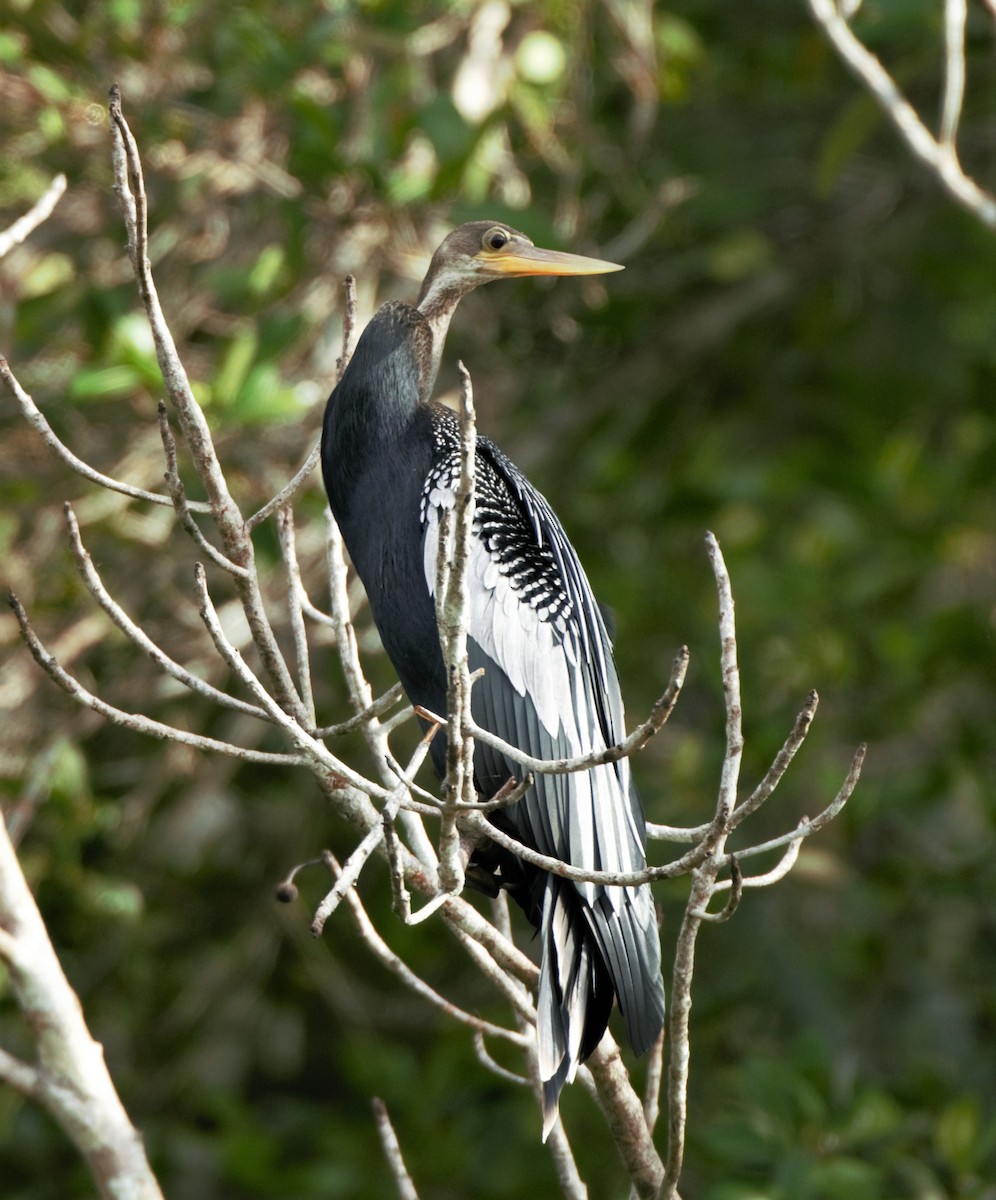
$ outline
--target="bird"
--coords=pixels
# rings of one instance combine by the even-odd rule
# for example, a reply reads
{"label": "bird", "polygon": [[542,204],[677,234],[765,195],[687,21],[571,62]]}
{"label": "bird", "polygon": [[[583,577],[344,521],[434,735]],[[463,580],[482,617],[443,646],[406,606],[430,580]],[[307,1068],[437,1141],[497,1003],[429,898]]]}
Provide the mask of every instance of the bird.
{"label": "bird", "polygon": [[[461,297],[482,284],[511,277],[591,275],[623,269],[614,263],[536,247],[526,235],[499,221],[472,221],[453,230],[434,252],[415,305],[393,300],[381,306],[366,326],[325,410],[321,449],[322,471],[331,509],[366,594],[381,641],[411,702],[436,714],[446,714],[447,678],[433,605],[442,514],[455,504],[461,437],[457,415],[431,398],[449,325]],[[576,553],[549,503],[492,440],[477,435],[474,522],[470,541],[468,662],[471,672],[484,668],[471,691],[471,712],[475,723],[531,756],[546,759],[576,756],[617,744],[625,735],[623,705],[606,622]],[[664,1004],[659,927],[649,884],[621,887],[568,880],[541,870],[493,844],[473,853],[469,866],[511,895],[538,933],[541,960],[537,1000],[537,1044],[545,1140],[557,1119],[561,1090],[600,1043],[616,1000],[631,1048],[640,1055],[655,1042],[663,1026]],[[514,806],[491,813],[492,823],[532,849],[587,870],[637,872],[646,867],[644,816],[626,758],[572,774],[539,774]],[[501,752],[475,742],[474,787],[481,798],[491,797],[524,770]],[[445,776],[445,738],[437,737],[430,748],[438,775]]]}

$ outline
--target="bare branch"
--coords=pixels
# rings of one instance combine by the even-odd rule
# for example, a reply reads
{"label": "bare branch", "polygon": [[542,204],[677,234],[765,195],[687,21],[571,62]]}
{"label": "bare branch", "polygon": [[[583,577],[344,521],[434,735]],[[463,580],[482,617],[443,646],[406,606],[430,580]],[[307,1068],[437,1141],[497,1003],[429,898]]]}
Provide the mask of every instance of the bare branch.
{"label": "bare branch", "polygon": [[633,1088],[615,1040],[608,1031],[587,1063],[597,1088],[597,1099],[608,1124],[619,1154],[641,1200],[656,1200],[664,1175],[664,1166],[653,1142],[640,1099]]}
{"label": "bare branch", "polygon": [[295,760],[300,763],[311,763],[321,773],[339,778],[374,798],[387,799],[389,795],[387,790],[376,785],[335,757],[322,742],[312,737],[300,723],[282,709],[247,665],[241,653],[226,637],[207,588],[203,564],[197,563],[195,567],[195,586],[199,602],[199,613],[220,655],[242,681],[274,723],[280,727],[301,752],[303,757]]}
{"label": "bare branch", "polygon": [[118,628],[171,677],[205,698],[244,714],[267,720],[271,719],[263,709],[228,695],[194,675],[167,655],[124,611],[105,588],[88,552],[83,545],[77,520],[69,503],[64,506],[69,527],[71,547],[82,579],[90,593]]}
{"label": "bare branch", "polygon": [[35,660],[58,685],[81,704],[120,726],[162,740],[169,740],[200,750],[220,753],[249,762],[285,766],[305,765],[305,759],[297,755],[256,751],[178,729],[143,716],[122,711],[95,696],[59,665],[57,661],[46,649],[32,628],[26,613],[17,596],[11,591],[8,601],[16,616],[23,638]]}
{"label": "bare branch", "polygon": [[47,189],[24,215],[12,223],[6,230],[0,231],[0,260],[4,257],[16,246],[23,242],[31,233],[48,219],[66,189],[67,181],[64,173],[55,176]]}
{"label": "bare branch", "polygon": [[344,283],[346,296],[343,325],[342,353],[337,362],[337,382],[341,381],[354,349],[357,312],[356,282],[354,275],[350,274],[345,277]]}
{"label": "bare branch", "polygon": [[[381,716],[392,708],[404,695],[401,683],[395,683],[390,689],[360,712],[343,722],[313,731],[315,736],[323,738],[342,735],[354,731],[370,720]],[[406,718],[411,715],[413,709],[409,706],[402,714]]]}
{"label": "bare branch", "polygon": [[720,781],[718,802],[711,832],[707,839],[713,852],[720,851],[728,831],[730,818],[736,804],[737,789],[743,750],[742,713],[733,598],[729,576],[716,537],[711,532],[706,535],[706,546],[716,581],[719,604],[719,628],[721,644],[721,667],[727,719],[726,724],[726,750]]}
{"label": "bare branch", "polygon": [[417,1192],[405,1165],[399,1143],[384,1102],[378,1098],[374,1098],[372,1105],[383,1149],[396,1184],[399,1200],[418,1200]]}
{"label": "bare branch", "polygon": [[[473,1036],[473,1044],[478,1061],[490,1071],[509,1082],[518,1085],[530,1086],[529,1079],[502,1066],[494,1060],[487,1048],[484,1035],[479,1029]],[[520,1043],[524,1048],[533,1040],[520,1034],[515,1035],[521,1039]]]}
{"label": "bare branch", "polygon": [[[664,725],[672,712],[685,677],[689,659],[687,648],[682,647],[675,659],[670,680],[666,690],[655,703],[648,718],[620,743],[582,756],[546,760],[533,757],[467,718],[466,727],[475,740],[485,743],[531,771],[541,774],[570,774],[628,757],[643,749],[647,743]],[[446,719],[419,706],[415,711],[425,718],[447,726]]]}
{"label": "bare branch", "polygon": [[[45,417],[14,375],[6,359],[0,354],[0,378],[19,407],[24,418],[49,448],[71,469],[85,479],[114,492],[167,507],[173,507],[173,501],[169,496],[149,491],[117,480],[98,471],[79,458],[58,438]],[[210,505],[192,502],[188,505],[194,511],[210,511]]]}
{"label": "bare branch", "polygon": [[193,518],[191,504],[187,499],[184,485],[179,475],[176,444],[169,422],[165,402],[160,401],[157,407],[159,428],[166,461],[165,479],[172,503],[182,526],[200,550],[217,565],[231,575],[244,579],[248,578],[248,569],[235,563],[211,544]]}
{"label": "bare branch", "polygon": [[316,724],[315,704],[312,683],[309,650],[301,603],[304,589],[302,584],[296,549],[293,512],[289,506],[280,509],[277,516],[278,537],[285,570],[288,611],[288,620],[292,632],[297,666],[298,688],[310,727]]}
{"label": "bare branch", "polygon": [[[522,1047],[527,1040],[522,1034],[494,1024],[465,1011],[441,995],[420,977],[393,951],[381,937],[366,911],[355,887],[350,887],[343,894],[363,941],[380,962],[414,992],[448,1017],[473,1030],[476,1034],[493,1036]],[[343,877],[343,869],[334,857],[326,851],[322,859],[339,880]]]}
{"label": "bare branch", "polygon": [[803,708],[798,715],[792,730],[764,777],[752,794],[734,810],[729,819],[729,827],[731,831],[739,826],[744,819],[761,807],[774,791],[804,740],[808,732],[816,711],[819,698],[817,693],[814,689],[809,694]]}
{"label": "bare branch", "polygon": [[880,62],[858,39],[833,0],[808,0],[811,12],[851,72],[865,85],[896,128],[912,153],[929,168],[951,197],[989,227],[996,227],[996,199],[964,174],[954,150],[953,140],[960,111],[963,83],[958,79],[959,65],[956,51],[952,62],[950,37],[956,36],[960,17],[957,11],[947,10],[946,29],[949,51],[944,112],[952,140],[936,140]]}
{"label": "bare branch", "polygon": [[[735,805],[743,745],[741,696],[736,643],[735,612],[728,572],[717,540],[712,533],[707,533],[706,545],[717,588],[722,675],[726,713],[726,744],[714,819],[701,845],[707,851],[701,866],[692,871],[692,884],[678,939],[673,970],[669,1027],[668,1104],[668,1146],[660,1200],[675,1200],[683,1163],[690,1051],[689,1024],[696,938],[713,893],[717,873],[716,856],[722,853]],[[730,894],[738,898],[739,888]]]}
{"label": "bare branch", "polygon": [[[42,1081],[38,1070],[29,1064],[22,1061],[0,1048],[0,1080],[6,1083],[25,1096],[36,1099],[41,1099]],[[11,961],[10,955],[4,953],[3,942],[0,939],[0,960]]]}
{"label": "bare branch", "polygon": [[438,542],[435,599],[441,649],[447,672],[447,767],[439,842],[440,880],[446,890],[458,894],[464,885],[464,864],[457,822],[457,804],[474,804],[474,742],[469,730],[472,682],[468,665],[467,642],[470,619],[470,595],[468,569],[475,508],[476,456],[477,434],[470,375],[461,361],[458,365],[461,380],[459,473],[454,491],[454,505],[441,514]]}
{"label": "bare branch", "polygon": [[[811,690],[803,708],[798,715],[793,728],[765,776],[751,795],[735,808],[729,819],[729,830],[737,828],[745,818],[753,814],[773,793],[807,734],[818,704],[818,694]],[[712,822],[693,827],[683,828],[651,823],[647,824],[647,838],[679,842],[698,842],[709,832]]]}
{"label": "bare branch", "polygon": [[[844,781],[833,801],[813,819],[803,818],[795,830],[765,842],[736,852],[736,857],[741,859],[765,853],[788,845],[800,839],[821,831],[837,816],[849,799],[859,779],[867,749],[867,745],[861,744],[855,753]],[[715,859],[716,869],[722,869],[730,864],[727,856],[720,856]]]}
{"label": "bare branch", "polygon": [[663,1028],[647,1056],[647,1074],[644,1101],[644,1114],[648,1130],[652,1135],[659,1116],[660,1095],[663,1078],[665,1034]]}
{"label": "bare branch", "polygon": [[[708,910],[698,910],[695,915],[703,921],[708,921],[714,923],[724,923],[734,915],[741,901],[744,882],[736,855],[730,857],[731,880],[723,881],[729,889],[731,893],[727,903],[721,911],[715,912]],[[711,895],[721,889],[719,884],[713,879],[710,890]]]}
{"label": "bare branch", "polygon": [[945,0],[944,39],[945,44],[944,67],[944,89],[940,130],[940,144],[954,153],[964,97],[965,83],[965,30],[967,18],[967,0]]}
{"label": "bare branch", "polygon": [[42,1102],[80,1151],[103,1195],[111,1200],[162,1200],[161,1192],[148,1163],[141,1138],[126,1114],[107,1071],[101,1046],[90,1037],[78,998],[65,978],[39,912],[25,880],[0,813],[0,927],[5,932],[0,951],[7,964],[11,989],[37,1040],[38,1064],[33,1068],[0,1051],[0,1076]]}
{"label": "bare branch", "polygon": [[313,473],[320,459],[320,442],[316,442],[302,465],[288,483],[269,501],[260,509],[246,520],[245,525],[247,532],[251,532],[254,528],[276,512],[285,508]]}
{"label": "bare branch", "polygon": [[114,171],[114,188],[119,198],[128,237],[130,256],[140,295],[150,323],[161,373],[168,392],[175,406],[185,440],[197,471],[204,485],[227,552],[239,566],[247,566],[249,556],[244,552],[247,541],[242,517],[228,489],[203,412],[194,396],[160,303],[148,257],[147,203],[141,162],[136,141],[123,115],[120,89],[115,85],[111,88],[109,108],[112,132],[112,159]]}

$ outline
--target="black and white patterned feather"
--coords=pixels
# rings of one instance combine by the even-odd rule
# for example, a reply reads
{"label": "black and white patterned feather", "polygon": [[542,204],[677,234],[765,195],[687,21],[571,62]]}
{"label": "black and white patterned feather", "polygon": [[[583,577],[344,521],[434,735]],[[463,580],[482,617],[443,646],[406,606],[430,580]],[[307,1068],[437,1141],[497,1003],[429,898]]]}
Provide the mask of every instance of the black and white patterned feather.
{"label": "black and white patterned feather", "polygon": [[[477,439],[475,513],[469,568],[471,577],[470,666],[485,668],[471,695],[476,722],[540,759],[581,755],[610,746],[625,737],[623,708],[604,621],[578,559],[551,507],[507,457],[486,438]],[[640,1053],[655,1040],[663,1020],[659,938],[649,886],[623,888],[573,883],[546,874],[539,916],[543,947],[539,1010],[540,1067],[547,1086],[547,1114],[554,1112],[557,1094],[601,1035],[611,998],[606,983],[618,998],[632,1046]],[[504,818],[511,831],[528,845],[579,867],[614,872],[638,871],[645,866],[645,827],[626,759],[572,775],[539,775],[526,795]],[[454,415],[439,409],[432,424],[437,450],[421,498],[426,585],[434,590],[441,510],[453,507],[459,470],[459,429]],[[478,744],[475,763],[479,790],[490,795],[523,769],[496,750]]]}

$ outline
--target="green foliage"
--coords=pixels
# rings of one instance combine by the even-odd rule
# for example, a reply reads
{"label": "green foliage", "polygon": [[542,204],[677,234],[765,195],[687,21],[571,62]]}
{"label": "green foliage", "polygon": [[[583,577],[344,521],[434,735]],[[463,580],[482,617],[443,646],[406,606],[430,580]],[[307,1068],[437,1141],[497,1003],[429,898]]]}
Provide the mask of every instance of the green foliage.
{"label": "green foliage", "polygon": [[[810,742],[751,832],[776,834],[834,794],[857,741],[871,743],[865,777],[845,816],[805,852],[790,882],[746,899],[732,923],[703,933],[696,985],[687,1195],[716,1200],[991,1200],[996,1169],[994,674],[996,251],[992,237],[942,197],[806,21],[804,5],[693,0],[640,26],[624,3],[511,5],[499,42],[484,35],[480,5],[401,1],[212,5],[203,0],[73,6],[23,0],[0,35],[0,226],[20,215],[60,169],[70,187],[52,219],[0,265],[0,347],[57,430],[83,458],[150,488],[162,484],[155,406],[163,387],[130,276],[110,186],[106,88],[117,79],[145,161],[159,294],[246,511],[284,483],[312,443],[339,349],[342,276],[357,275],[363,316],[389,295],[410,296],[444,221],[495,215],[544,243],[623,257],[627,272],[603,280],[513,283],[469,297],[455,321],[442,378],[451,385],[457,356],[471,366],[481,421],[553,501],[618,624],[617,649],[629,711],[639,717],[660,689],[677,645],[690,644],[693,668],[676,717],[636,764],[650,817],[697,824],[709,810],[720,765],[722,725],[713,592],[701,538],[710,527],[724,544],[737,598],[745,698],[747,787],[761,776],[811,686],[823,697]],[[393,1196],[368,1104],[384,1097],[423,1197],[550,1195],[556,1185],[529,1095],[488,1075],[456,1032],[373,963],[341,913],[317,946],[305,931],[322,879],[305,876],[299,905],[275,912],[271,885],[324,844],[345,855],[354,837],[322,807],[306,778],[196,757],[111,729],[77,710],[35,671],[8,620],[0,625],[4,804],[23,819],[22,855],[59,949],[170,1195],[198,1200]],[[167,683],[92,610],[68,562],[60,503],[70,497],[107,585],[167,649],[222,685],[189,593],[194,552],[166,515],[100,495],[58,466],[2,400],[0,545],[7,573],[67,665],[115,703],[219,737],[257,736]],[[0,1179],[10,1200],[72,1200],[93,1190],[62,1136],[37,1108],[0,1088]],[[937,110],[939,6],[865,0],[858,27],[928,115]],[[392,920],[383,869],[371,866],[360,890],[390,941],[439,989],[483,1016],[506,1014],[433,923],[408,931]],[[972,13],[963,157],[985,182],[991,103],[991,28]],[[627,1195],[596,1110],[577,1088],[562,1104],[593,1197]],[[320,601],[322,552],[317,485],[299,504],[305,582]],[[30,1042],[0,979],[0,1045],[25,1054]],[[345,716],[336,666],[318,681],[324,717]],[[661,888],[669,950],[685,887]],[[373,677],[393,679],[361,624]],[[259,531],[260,558],[275,561],[273,531]]]}

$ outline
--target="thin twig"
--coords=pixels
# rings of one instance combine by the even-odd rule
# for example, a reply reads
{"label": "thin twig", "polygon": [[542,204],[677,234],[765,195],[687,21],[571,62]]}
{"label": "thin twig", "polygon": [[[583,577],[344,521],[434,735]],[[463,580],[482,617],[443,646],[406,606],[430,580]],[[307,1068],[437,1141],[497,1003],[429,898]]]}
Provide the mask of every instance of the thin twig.
{"label": "thin twig", "polygon": [[4,257],[16,246],[23,242],[31,233],[48,219],[66,189],[67,181],[64,173],[55,176],[46,190],[26,213],[15,221],[5,230],[0,232],[0,260]]}
{"label": "thin twig", "polygon": [[[381,716],[395,706],[404,693],[401,683],[396,683],[381,696],[360,712],[345,721],[312,731],[316,737],[324,738],[332,736],[338,736],[355,731],[366,721]],[[411,715],[412,711],[410,705],[402,715],[406,717]]]}
{"label": "thin twig", "polygon": [[111,89],[109,106],[112,134],[112,160],[114,171],[114,188],[123,212],[134,274],[152,330],[160,370],[168,392],[176,408],[187,446],[206,491],[226,549],[239,566],[247,566],[247,560],[231,553],[234,547],[243,548],[247,540],[241,515],[228,489],[203,412],[194,395],[161,306],[153,278],[148,253],[147,201],[138,146],[123,114],[121,92],[116,83]]}
{"label": "thin twig", "polygon": [[109,109],[111,119],[114,190],[118,196],[128,236],[130,257],[139,292],[150,324],[162,378],[176,411],[184,440],[207,495],[226,558],[246,573],[234,576],[249,627],[278,702],[302,724],[307,723],[304,709],[266,614],[254,565],[254,549],[239,509],[230,492],[202,409],[196,400],[159,301],[148,257],[147,201],[138,146],[123,114],[120,90],[116,84],[111,89]]}
{"label": "thin twig", "polygon": [[405,1165],[400,1146],[384,1102],[378,1098],[374,1098],[372,1104],[374,1115],[383,1149],[397,1188],[399,1200],[419,1200],[417,1192]]}
{"label": "thin twig", "polygon": [[[545,760],[532,756],[480,726],[469,716],[465,723],[474,739],[500,751],[503,755],[532,771],[541,774],[570,774],[620,760],[639,752],[663,726],[672,712],[684,680],[689,659],[687,648],[682,647],[675,659],[670,680],[666,690],[653,705],[649,717],[620,743],[576,757]],[[419,706],[415,711],[425,718],[447,726],[446,719]]]}
{"label": "thin twig", "polygon": [[337,382],[341,381],[354,349],[357,312],[356,280],[352,274],[348,274],[345,278],[344,283],[346,298],[343,322],[342,349],[342,354],[337,360]]}
{"label": "thin twig", "polygon": [[[513,1084],[523,1086],[530,1086],[529,1079],[506,1068],[497,1063],[488,1050],[483,1033],[475,1031],[473,1038],[475,1053],[480,1063],[493,1073]],[[524,1047],[531,1040],[521,1034],[516,1034],[517,1038],[521,1039],[521,1043]]]}
{"label": "thin twig", "polygon": [[[692,884],[677,943],[672,981],[669,1028],[668,1099],[668,1146],[660,1200],[675,1200],[683,1164],[690,1052],[689,1023],[692,1000],[691,990],[696,939],[713,893],[717,874],[716,856],[722,854],[735,804],[743,746],[741,697],[736,641],[735,612],[729,576],[717,539],[708,532],[706,545],[716,584],[719,611],[720,657],[726,715],[726,743],[714,818],[701,846],[708,851],[701,865],[692,871]],[[731,895],[738,898],[738,888]]]}
{"label": "thin twig", "polygon": [[199,549],[217,565],[231,575],[244,579],[248,578],[248,569],[234,562],[220,551],[209,541],[193,518],[190,503],[187,499],[184,485],[178,471],[177,447],[169,422],[166,404],[161,400],[157,407],[158,423],[166,461],[165,479],[172,503],[180,523]]}
{"label": "thin twig", "polygon": [[247,532],[251,532],[254,528],[275,513],[286,507],[312,474],[320,459],[320,442],[313,446],[305,461],[292,478],[274,497],[255,513],[246,519],[245,526]]}
{"label": "thin twig", "polygon": [[858,39],[838,9],[834,0],[808,0],[810,10],[848,68],[868,89],[895,127],[914,156],[927,166],[952,198],[990,227],[996,226],[996,199],[965,174],[950,144],[942,144],[936,140],[878,59]]}
{"label": "thin twig", "polygon": [[[818,694],[812,690],[794,723],[793,728],[765,776],[747,799],[738,805],[730,816],[729,827],[731,831],[739,826],[745,818],[753,814],[771,796],[807,735],[818,704]],[[709,832],[712,822],[687,828],[658,824],[647,822],[647,839],[658,839],[679,843],[698,842]]]}
{"label": "thin twig", "polygon": [[661,1086],[663,1079],[665,1032],[663,1028],[650,1050],[647,1058],[646,1081],[644,1099],[644,1114],[648,1130],[652,1135],[659,1115]]}
{"label": "thin twig", "polygon": [[200,750],[220,753],[249,762],[285,766],[304,766],[306,759],[298,755],[257,751],[182,730],[137,714],[128,713],[118,709],[92,694],[57,662],[35,633],[24,609],[16,595],[11,591],[8,601],[16,616],[23,638],[35,660],[52,679],[79,703],[120,726],[158,739],[172,741]]}
{"label": "thin twig", "polygon": [[[492,1036],[522,1047],[526,1040],[520,1033],[500,1026],[469,1013],[445,998],[412,970],[383,940],[369,916],[356,889],[351,886],[344,894],[347,905],[363,941],[379,962],[400,979],[411,990],[446,1016],[482,1035]],[[343,869],[333,855],[326,853],[322,858],[337,878],[341,878]]]}
{"label": "thin twig", "polygon": [[[337,877],[335,885],[322,901],[315,913],[311,928],[314,937],[320,936],[328,919],[332,915],[346,893],[355,883],[369,857],[379,846],[384,837],[384,821],[393,822],[407,794],[407,786],[402,784],[386,797],[381,822],[373,824],[341,870],[328,859],[330,868]],[[424,736],[416,748],[408,765],[408,770],[411,774],[417,771],[427,755],[436,729],[432,729]]]}
{"label": "thin twig", "polygon": [[118,628],[169,675],[192,691],[223,706],[260,719],[271,720],[262,708],[231,696],[196,676],[171,658],[129,617],[106,589],[82,540],[77,519],[70,505],[66,503],[64,507],[69,528],[71,547],[82,579],[90,593]]}
{"label": "thin twig", "polygon": [[293,510],[288,506],[280,509],[277,518],[278,538],[285,569],[285,582],[287,595],[288,617],[293,639],[297,667],[298,689],[308,720],[309,727],[316,725],[315,708],[307,633],[303,618],[301,603],[303,589],[296,549]]}
{"label": "thin twig", "polygon": [[940,145],[954,155],[965,90],[965,32],[967,17],[967,0],[944,0],[944,85],[940,131]]}
{"label": "thin twig", "polygon": [[[73,471],[87,480],[113,492],[167,507],[174,507],[170,496],[137,487],[101,473],[79,458],[59,439],[42,413],[14,375],[6,359],[0,354],[0,378],[20,409],[23,417],[54,453]],[[191,510],[205,512],[210,511],[210,506],[202,502],[188,502]]]}
{"label": "thin twig", "polygon": [[251,670],[238,649],[227,639],[208,589],[203,564],[197,563],[195,567],[195,588],[199,603],[199,613],[220,655],[278,727],[282,729],[292,743],[297,746],[303,757],[297,761],[312,763],[323,775],[336,777],[367,793],[372,798],[386,800],[390,793],[370,781],[334,756],[320,740],[312,737],[296,719],[284,711]]}

